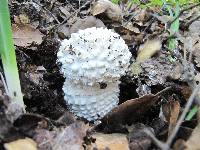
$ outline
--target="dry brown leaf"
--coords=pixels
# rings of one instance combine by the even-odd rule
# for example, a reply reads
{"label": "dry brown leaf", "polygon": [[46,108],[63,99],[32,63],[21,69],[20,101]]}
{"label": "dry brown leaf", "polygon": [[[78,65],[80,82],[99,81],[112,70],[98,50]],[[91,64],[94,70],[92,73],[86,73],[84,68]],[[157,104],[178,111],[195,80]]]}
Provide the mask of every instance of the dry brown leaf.
{"label": "dry brown leaf", "polygon": [[174,68],[174,64],[169,61],[167,55],[160,52],[159,57],[155,57],[147,60],[146,61],[141,63],[141,66],[143,70],[143,74],[145,77],[144,79],[146,84],[149,86],[156,85],[160,84],[161,85],[166,83],[168,77],[172,74]]}
{"label": "dry brown leaf", "polygon": [[18,16],[14,16],[14,20],[16,24],[20,24],[24,25],[25,24],[29,24],[30,22],[30,21],[29,17],[25,14],[21,14]]}
{"label": "dry brown leaf", "polygon": [[187,146],[186,150],[199,150],[200,148],[200,141],[199,143],[200,135],[200,125],[199,123],[193,131],[192,134],[186,143],[186,148]]}
{"label": "dry brown leaf", "polygon": [[129,144],[127,138],[128,137],[124,134],[120,134],[118,133],[108,134],[96,133],[91,136],[96,139],[95,144],[93,144],[91,148],[88,150],[92,150],[96,148],[99,150],[103,150],[107,149],[112,150],[129,150]]}
{"label": "dry brown leaf", "polygon": [[110,6],[110,2],[106,0],[100,0],[95,3],[94,4],[91,10],[91,14],[94,16],[95,16],[102,13],[106,11],[106,8],[107,10]]}
{"label": "dry brown leaf", "polygon": [[117,107],[115,108],[105,116],[101,121],[107,125],[108,125],[116,124],[117,121],[117,124],[126,124],[128,121],[129,123],[132,122],[136,121],[141,118],[139,117],[141,116],[147,112],[155,102],[159,100],[160,94],[164,92],[170,88],[166,88],[155,95],[151,94],[146,95],[139,98],[128,100],[121,104]]}
{"label": "dry brown leaf", "polygon": [[34,138],[38,144],[39,149],[42,150],[50,149],[55,150],[82,150],[84,149],[82,145],[83,143],[83,139],[86,135],[86,131],[89,129],[89,125],[87,125],[82,122],[77,122],[60,130],[56,130],[50,131],[42,129],[37,130],[37,133]]}
{"label": "dry brown leaf", "polygon": [[[129,121],[133,122],[137,120],[140,115],[143,114],[153,105],[155,101],[157,101],[159,97],[152,94],[149,94],[142,97],[134,99],[128,100],[125,102],[121,104],[117,107],[115,108],[103,118],[102,122],[104,122],[109,125],[117,122],[117,123],[121,123],[123,124]],[[132,114],[131,116],[129,115]]]}
{"label": "dry brown leaf", "polygon": [[168,131],[168,136],[171,135],[171,134],[173,130],[176,125],[178,117],[179,117],[180,109],[180,105],[178,101],[174,101],[170,102],[163,106],[163,109],[162,109],[165,116],[169,124]]}
{"label": "dry brown leaf", "polygon": [[161,41],[159,40],[151,40],[147,41],[144,45],[139,48],[138,55],[136,59],[137,62],[143,62],[148,59],[152,57],[154,54],[160,50],[162,45],[161,46]]}
{"label": "dry brown leaf", "polygon": [[64,7],[60,6],[59,8],[61,12],[66,16],[64,17],[68,17],[66,18],[70,17],[71,14],[70,13],[67,8],[68,7]]}
{"label": "dry brown leaf", "polygon": [[146,150],[150,149],[151,143],[152,145],[152,140],[149,136],[145,131],[145,130],[149,130],[150,131],[155,135],[153,128],[146,126],[145,125],[140,123],[135,123],[137,124],[133,124],[130,126],[125,127],[128,129],[129,134],[128,136],[129,146],[131,150]]}
{"label": "dry brown leaf", "polygon": [[188,100],[192,93],[192,88],[190,86],[186,85],[181,85],[180,89],[181,91],[182,96],[183,95],[186,100]]}
{"label": "dry brown leaf", "polygon": [[95,18],[97,17],[91,16],[89,16],[83,19],[79,19],[74,23],[70,29],[70,33],[74,33],[78,31],[78,30],[82,30],[87,28],[96,27],[105,27],[104,23],[99,19]]}
{"label": "dry brown leaf", "polygon": [[24,138],[26,139],[20,139],[9,143],[5,143],[4,146],[6,149],[7,150],[37,150],[37,146],[36,142],[29,138]]}
{"label": "dry brown leaf", "polygon": [[34,28],[29,24],[25,25],[21,25],[13,24],[12,26],[13,34],[14,44],[18,46],[22,46],[23,47],[32,45],[30,44],[34,42],[36,42],[34,43],[41,44],[42,42],[42,37],[44,36],[39,30]]}
{"label": "dry brown leaf", "polygon": [[173,150],[185,150],[186,147],[185,144],[186,141],[182,139],[178,139],[178,141],[177,139],[173,146]]}
{"label": "dry brown leaf", "polygon": [[99,1],[95,2],[91,10],[91,14],[94,16],[99,15],[97,14],[102,14],[102,13],[106,15],[107,17],[113,21],[121,22],[122,20],[122,12],[121,8],[117,5],[108,0],[97,0]]}
{"label": "dry brown leaf", "polygon": [[132,22],[127,22],[129,23],[126,23],[122,26],[129,30],[137,34],[141,33],[139,29],[138,28],[133,26]]}

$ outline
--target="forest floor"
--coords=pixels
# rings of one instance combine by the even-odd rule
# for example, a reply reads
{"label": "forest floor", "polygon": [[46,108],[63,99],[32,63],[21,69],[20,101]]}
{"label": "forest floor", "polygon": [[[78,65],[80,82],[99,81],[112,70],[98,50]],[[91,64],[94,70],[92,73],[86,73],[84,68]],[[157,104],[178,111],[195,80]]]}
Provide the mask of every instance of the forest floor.
{"label": "forest floor", "polygon": [[[22,113],[19,109],[15,107],[5,92],[3,82],[0,83],[1,92],[0,99],[0,149],[15,150],[21,149],[32,150],[79,150],[83,149],[90,150],[140,150],[161,149],[166,150],[170,148],[176,150],[198,150],[200,147],[200,115],[199,106],[200,102],[198,88],[198,84],[200,80],[200,10],[199,3],[195,5],[189,4],[181,7],[180,12],[174,16],[170,16],[166,8],[162,7],[145,6],[145,1],[142,6],[134,4],[130,5],[129,1],[123,1],[118,5],[105,0],[100,0],[96,2],[92,0],[71,0],[67,1],[63,0],[27,0],[10,0],[9,3],[14,40],[24,101],[26,108],[26,113]],[[63,39],[70,38],[71,33],[75,33],[80,29],[85,29],[90,27],[106,27],[115,31],[124,39],[130,50],[133,56],[131,60],[130,70],[127,75],[121,78],[119,104],[116,108],[99,121],[93,122],[89,122],[72,114],[64,99],[64,95],[62,87],[65,80],[59,69],[57,61],[57,54],[60,44]],[[172,11],[176,12],[177,8],[172,7]]]}

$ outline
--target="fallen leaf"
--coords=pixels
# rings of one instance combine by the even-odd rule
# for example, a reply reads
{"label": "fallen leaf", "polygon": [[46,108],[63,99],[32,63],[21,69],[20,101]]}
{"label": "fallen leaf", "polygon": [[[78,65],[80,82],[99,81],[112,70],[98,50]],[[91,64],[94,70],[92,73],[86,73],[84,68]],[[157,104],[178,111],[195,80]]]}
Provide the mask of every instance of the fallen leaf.
{"label": "fallen leaf", "polygon": [[39,30],[34,28],[29,24],[25,25],[20,25],[14,24],[12,25],[13,35],[14,43],[15,45],[24,47],[29,46],[34,42],[38,44],[41,44],[42,42],[42,37],[44,36]]}
{"label": "fallen leaf", "polygon": [[86,132],[89,128],[89,125],[87,125],[82,122],[78,122],[71,124],[71,125],[58,130],[48,131],[49,130],[40,129],[36,131],[36,135],[34,137],[35,140],[38,144],[39,149],[42,150],[50,149],[55,150],[84,150],[83,145],[82,147],[83,142],[83,138],[86,136]]}
{"label": "fallen leaf", "polygon": [[95,27],[99,28],[97,27],[105,27],[104,23],[99,19],[95,18],[97,17],[91,16],[89,16],[83,19],[79,19],[74,23],[70,29],[70,33],[74,33],[79,31],[77,30],[82,30],[88,28]]}
{"label": "fallen leaf", "polygon": [[61,12],[65,15],[66,18],[69,18],[71,14],[70,13],[66,5],[65,7],[60,6],[59,8]]}
{"label": "fallen leaf", "polygon": [[196,21],[194,21],[189,27],[189,32],[191,33],[198,34],[199,36],[200,32],[200,21],[198,20]]}
{"label": "fallen leaf", "polygon": [[167,119],[169,125],[168,130],[168,136],[171,135],[171,134],[173,130],[176,125],[178,117],[179,117],[180,109],[180,105],[178,101],[170,101],[170,102],[166,104],[162,107],[163,113],[164,114],[166,119]]}
{"label": "fallen leaf", "polygon": [[128,139],[129,143],[129,146],[131,150],[145,150],[149,149],[152,143],[152,139],[147,134],[145,131],[146,130],[150,130],[154,135],[154,130],[150,127],[148,127],[142,124],[138,123],[136,124],[134,124],[130,126],[127,126],[128,131],[129,131]]}
{"label": "fallen leaf", "polygon": [[137,34],[141,33],[139,29],[136,27],[134,27],[132,22],[127,22],[129,23],[126,23],[122,26],[125,28]]}
{"label": "fallen leaf", "polygon": [[18,118],[14,123],[15,127],[21,131],[27,132],[26,133],[26,135],[28,135],[32,137],[37,129],[50,129],[52,125],[52,122],[48,119],[43,116],[42,116],[38,114],[32,114],[27,113],[23,115]]}
{"label": "fallen leaf", "polygon": [[25,14],[21,14],[18,16],[14,16],[14,20],[16,24],[20,24],[24,25],[30,23],[30,21],[29,17]]}
{"label": "fallen leaf", "polygon": [[13,140],[15,140],[19,138],[23,138],[23,136],[21,134],[13,125],[7,118],[6,114],[1,113],[0,116],[0,142],[4,141],[9,142]]}
{"label": "fallen leaf", "polygon": [[170,62],[167,56],[169,55],[164,54],[161,52],[160,54],[159,52],[159,57],[154,57],[145,61],[145,62],[140,63],[141,66],[143,70],[143,74],[145,77],[144,79],[146,84],[149,86],[156,85],[160,84],[161,85],[166,83],[168,76],[170,76],[172,73],[174,68],[174,64]]}
{"label": "fallen leaf", "polygon": [[109,125],[116,124],[117,121],[117,124],[122,124],[131,123],[138,120],[142,114],[145,114],[151,107],[155,102],[159,100],[160,94],[169,89],[170,88],[167,88],[155,95],[151,94],[146,95],[139,98],[128,100],[125,102],[121,104],[117,107],[115,108],[102,119],[102,123]]}
{"label": "fallen leaf", "polygon": [[189,139],[188,139],[186,143],[186,148],[187,146],[186,150],[199,150],[200,148],[200,141],[199,143],[200,135],[200,125],[199,123],[193,131],[192,134]]}
{"label": "fallen leaf", "polygon": [[94,3],[93,7],[91,9],[91,13],[94,17],[95,16],[99,14],[103,14],[102,13],[106,15],[107,17],[113,21],[120,22],[122,21],[122,12],[121,8],[117,5],[108,0],[98,0],[98,1]]}
{"label": "fallen leaf", "polygon": [[29,138],[24,138],[26,139],[20,139],[9,143],[5,143],[4,146],[6,149],[7,150],[37,150],[37,146],[36,142]]}
{"label": "fallen leaf", "polygon": [[93,144],[91,148],[88,150],[95,150],[93,149],[103,150],[107,149],[112,150],[129,150],[129,144],[127,139],[127,135],[118,133],[108,134],[98,133],[96,133],[91,136],[96,139],[95,144]]}
{"label": "fallen leaf", "polygon": [[177,139],[179,140],[176,140],[175,144],[173,146],[173,150],[185,150],[186,146],[185,145],[185,140],[181,139]]}
{"label": "fallen leaf", "polygon": [[188,100],[192,93],[192,87],[191,87],[187,85],[181,85],[180,87],[180,91],[181,93],[184,97],[186,101]]}
{"label": "fallen leaf", "polygon": [[161,41],[159,40],[150,40],[148,41],[144,44],[145,45],[140,46],[138,53],[138,55],[136,59],[137,62],[143,62],[148,59],[152,57],[154,54],[160,50],[162,45],[161,46]]}

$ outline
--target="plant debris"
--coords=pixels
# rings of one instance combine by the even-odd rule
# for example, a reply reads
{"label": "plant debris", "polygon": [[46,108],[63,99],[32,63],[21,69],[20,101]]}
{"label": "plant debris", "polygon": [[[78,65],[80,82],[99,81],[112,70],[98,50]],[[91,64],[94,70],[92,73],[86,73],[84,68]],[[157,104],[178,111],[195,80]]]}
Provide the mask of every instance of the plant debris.
{"label": "plant debris", "polygon": [[26,138],[24,139],[20,139],[9,143],[5,143],[4,146],[6,149],[7,150],[20,150],[24,149],[33,150],[37,150],[37,143],[31,139],[30,138]]}
{"label": "plant debris", "polygon": [[25,47],[25,46],[29,46],[34,42],[38,44],[41,44],[42,43],[42,39],[43,35],[41,32],[30,25],[21,25],[13,24],[13,37],[15,45]]}

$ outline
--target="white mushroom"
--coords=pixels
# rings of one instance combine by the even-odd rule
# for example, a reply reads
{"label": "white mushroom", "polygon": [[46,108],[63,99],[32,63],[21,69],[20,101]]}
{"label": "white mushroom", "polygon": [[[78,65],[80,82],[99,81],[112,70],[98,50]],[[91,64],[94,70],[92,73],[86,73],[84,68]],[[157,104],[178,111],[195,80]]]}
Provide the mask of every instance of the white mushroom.
{"label": "white mushroom", "polygon": [[131,54],[124,40],[117,34],[108,29],[100,28],[94,28],[88,28],[72,34],[69,40],[66,39],[62,41],[61,46],[57,55],[58,57],[58,62],[62,63],[61,71],[66,79],[64,84],[63,89],[65,96],[64,98],[71,107],[72,112],[74,112],[77,116],[85,118],[90,121],[102,118],[104,116],[118,104],[119,88],[118,86],[120,82],[119,80],[122,75],[124,75],[129,65]]}

